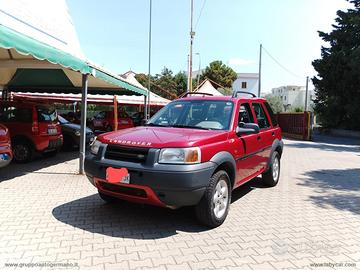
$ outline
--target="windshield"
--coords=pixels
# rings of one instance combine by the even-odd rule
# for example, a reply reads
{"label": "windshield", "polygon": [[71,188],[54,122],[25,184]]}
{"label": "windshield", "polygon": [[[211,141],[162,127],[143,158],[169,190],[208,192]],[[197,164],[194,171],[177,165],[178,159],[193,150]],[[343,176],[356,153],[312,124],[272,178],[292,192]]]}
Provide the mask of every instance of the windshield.
{"label": "windshield", "polygon": [[231,122],[233,107],[233,102],[229,101],[199,100],[180,101],[182,100],[170,103],[156,114],[148,121],[147,125],[152,126],[178,127],[183,128],[211,129],[212,130],[228,130]]}
{"label": "windshield", "polygon": [[53,122],[57,120],[57,115],[56,110],[41,106],[37,106],[38,121],[41,122]]}
{"label": "windshield", "polygon": [[61,125],[62,124],[66,124],[70,123],[70,122],[66,120],[66,119],[59,115],[58,118],[58,119]]}

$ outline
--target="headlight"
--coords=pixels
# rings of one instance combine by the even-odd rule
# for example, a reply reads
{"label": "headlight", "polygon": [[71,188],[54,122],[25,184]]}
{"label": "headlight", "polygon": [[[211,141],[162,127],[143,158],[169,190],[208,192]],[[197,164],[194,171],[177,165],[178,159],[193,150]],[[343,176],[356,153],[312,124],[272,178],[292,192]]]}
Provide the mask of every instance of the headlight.
{"label": "headlight", "polygon": [[190,148],[165,148],[160,151],[159,159],[159,163],[176,164],[191,164],[200,163],[201,161],[201,151],[199,147],[192,147]]}
{"label": "headlight", "polygon": [[97,140],[96,141],[95,139],[91,145],[90,150],[92,154],[97,155],[100,147],[101,146],[101,142]]}
{"label": "headlight", "polygon": [[76,130],[74,134],[77,136],[80,136],[81,134],[79,130],[77,130],[77,132]]}

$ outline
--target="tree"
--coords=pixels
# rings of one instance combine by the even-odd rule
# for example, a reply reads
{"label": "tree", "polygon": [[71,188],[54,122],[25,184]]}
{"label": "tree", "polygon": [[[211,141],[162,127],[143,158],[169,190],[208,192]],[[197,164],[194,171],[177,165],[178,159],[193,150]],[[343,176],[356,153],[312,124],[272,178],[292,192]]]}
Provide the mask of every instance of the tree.
{"label": "tree", "polygon": [[281,98],[277,96],[273,96],[272,94],[269,94],[265,96],[265,98],[275,113],[283,112],[284,106],[283,108],[283,104]]}
{"label": "tree", "polygon": [[346,11],[337,11],[336,25],[333,25],[334,29],[329,33],[319,32],[319,36],[331,46],[327,47],[323,46],[321,49],[321,58],[313,61],[313,65],[318,74],[312,80],[314,84],[316,97],[315,102],[315,111],[319,116],[324,126],[332,128],[337,127],[349,129],[360,130],[360,34],[360,0],[346,0],[355,5],[354,8]]}
{"label": "tree", "polygon": [[237,76],[236,72],[230,67],[226,65],[221,61],[212,61],[205,69],[201,76],[201,81],[202,81],[207,78],[208,78],[221,85],[226,88],[230,88],[232,87],[232,83],[236,80]]}
{"label": "tree", "polygon": [[174,80],[176,85],[176,90],[177,96],[179,96],[185,92],[187,91],[187,76],[185,72],[184,71],[180,71],[174,76]]}

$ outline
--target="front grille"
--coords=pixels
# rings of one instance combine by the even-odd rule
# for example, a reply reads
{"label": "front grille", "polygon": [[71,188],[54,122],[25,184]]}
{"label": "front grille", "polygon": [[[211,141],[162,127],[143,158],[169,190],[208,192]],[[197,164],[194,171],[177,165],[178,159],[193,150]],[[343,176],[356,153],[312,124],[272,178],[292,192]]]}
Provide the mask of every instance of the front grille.
{"label": "front grille", "polygon": [[149,149],[147,148],[136,148],[124,147],[113,145],[108,145],[105,154],[105,158],[108,159],[123,161],[138,163],[142,163],[145,162],[148,154]]}
{"label": "front grille", "polygon": [[111,184],[102,182],[99,182],[100,186],[103,190],[110,191],[116,193],[132,196],[137,197],[143,198],[147,198],[147,194],[146,194],[145,190],[137,188],[128,187]]}

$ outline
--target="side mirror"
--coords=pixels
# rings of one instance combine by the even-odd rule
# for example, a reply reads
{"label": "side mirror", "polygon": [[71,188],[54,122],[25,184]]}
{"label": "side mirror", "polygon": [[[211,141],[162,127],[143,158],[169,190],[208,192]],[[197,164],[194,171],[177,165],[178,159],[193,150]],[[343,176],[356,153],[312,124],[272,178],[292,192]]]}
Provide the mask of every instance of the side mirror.
{"label": "side mirror", "polygon": [[236,132],[237,136],[245,135],[256,134],[260,132],[260,129],[258,125],[254,123],[245,123],[241,122],[237,128],[236,126]]}

